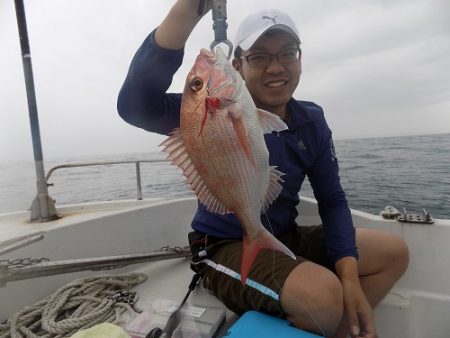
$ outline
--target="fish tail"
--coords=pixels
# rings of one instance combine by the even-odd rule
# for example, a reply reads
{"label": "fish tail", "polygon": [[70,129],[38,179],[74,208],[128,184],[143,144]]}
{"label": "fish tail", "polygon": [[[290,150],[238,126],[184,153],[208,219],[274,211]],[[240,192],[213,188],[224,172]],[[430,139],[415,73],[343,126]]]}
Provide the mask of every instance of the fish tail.
{"label": "fish tail", "polygon": [[260,251],[264,249],[268,249],[278,251],[283,253],[289,256],[295,260],[296,256],[282,243],[277,239],[269,232],[265,228],[261,228],[263,229],[255,236],[251,238],[246,234],[244,234],[243,243],[243,249],[241,263],[241,279],[242,285],[245,285],[247,277],[256,258]]}

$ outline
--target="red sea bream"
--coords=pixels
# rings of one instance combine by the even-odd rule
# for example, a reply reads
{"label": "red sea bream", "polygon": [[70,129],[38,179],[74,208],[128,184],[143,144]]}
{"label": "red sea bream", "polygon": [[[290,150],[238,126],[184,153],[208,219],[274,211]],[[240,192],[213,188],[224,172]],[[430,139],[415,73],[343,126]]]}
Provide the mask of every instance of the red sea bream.
{"label": "red sea bream", "polygon": [[281,251],[295,259],[295,255],[272,235],[261,223],[260,216],[277,197],[281,190],[282,173],[274,167],[269,166],[269,154],[262,134],[288,129],[283,121],[276,115],[256,107],[241,76],[227,60],[222,50],[219,47],[215,53],[202,49],[187,77],[182,99],[180,118],[180,125],[162,145],[175,166],[180,167],[200,201],[210,212],[222,214],[233,212],[239,220],[243,228],[243,252],[241,264],[241,280],[243,284],[259,251],[265,248]]}

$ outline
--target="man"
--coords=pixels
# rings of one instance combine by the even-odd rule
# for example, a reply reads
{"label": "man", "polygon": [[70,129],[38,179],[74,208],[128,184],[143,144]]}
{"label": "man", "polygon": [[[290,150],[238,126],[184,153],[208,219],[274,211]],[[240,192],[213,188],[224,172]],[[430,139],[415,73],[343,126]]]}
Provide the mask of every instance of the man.
{"label": "man", "polygon": [[[389,233],[354,228],[345,196],[339,181],[338,166],[331,135],[321,108],[313,103],[293,100],[292,96],[299,82],[301,71],[300,38],[296,27],[287,14],[275,10],[264,10],[247,17],[239,27],[236,38],[233,65],[242,76],[257,106],[278,115],[290,127],[286,131],[264,135],[270,155],[270,165],[274,165],[285,174],[282,193],[262,218],[263,224],[298,256],[296,261],[280,253],[265,250],[258,255],[250,273],[247,285],[241,286],[238,275],[242,246],[242,232],[234,215],[223,216],[211,214],[200,204],[192,223],[194,232],[189,235],[194,252],[206,249],[207,257],[194,262],[196,270],[202,274],[205,287],[209,289],[233,311],[240,313],[253,309],[279,316],[284,316],[296,326],[329,337],[377,337],[372,310],[382,299],[405,271],[408,263],[408,250],[403,240]],[[198,14],[198,1],[178,0],[160,26],[150,34],[136,53],[119,96],[118,109],[123,119],[132,124],[149,131],[167,134],[179,125],[180,94],[166,94],[173,75],[182,63],[184,45],[193,29],[201,18]],[[299,190],[306,175],[309,179],[317,199],[323,226],[298,227],[295,222]]]}

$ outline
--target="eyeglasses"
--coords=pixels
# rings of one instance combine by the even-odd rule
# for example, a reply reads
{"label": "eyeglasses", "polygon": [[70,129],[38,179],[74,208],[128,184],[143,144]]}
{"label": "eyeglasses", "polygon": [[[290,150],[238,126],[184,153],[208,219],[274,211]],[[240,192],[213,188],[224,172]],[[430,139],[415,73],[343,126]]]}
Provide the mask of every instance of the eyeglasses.
{"label": "eyeglasses", "polygon": [[245,59],[249,65],[253,68],[264,68],[268,66],[272,61],[273,57],[277,58],[278,63],[283,65],[288,64],[294,63],[294,62],[298,61],[301,54],[301,48],[290,48],[292,49],[287,49],[275,54],[265,53],[256,53],[245,56],[241,56],[240,59],[243,60]]}

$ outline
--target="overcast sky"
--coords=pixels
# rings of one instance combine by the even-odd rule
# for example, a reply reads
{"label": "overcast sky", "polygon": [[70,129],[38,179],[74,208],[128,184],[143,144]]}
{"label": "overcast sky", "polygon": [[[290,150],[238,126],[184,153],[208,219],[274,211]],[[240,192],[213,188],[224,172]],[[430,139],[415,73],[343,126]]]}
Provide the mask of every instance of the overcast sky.
{"label": "overcast sky", "polygon": [[[239,23],[245,16],[258,9],[275,7],[290,13],[300,31],[303,53],[303,72],[300,84],[295,94],[297,99],[314,101],[323,107],[336,139],[438,133],[450,133],[450,2],[446,0],[342,0],[338,1],[322,0],[228,0],[229,37],[232,39]],[[116,111],[117,94],[134,53],[148,33],[160,23],[174,1],[148,0],[34,0],[25,2],[44,155],[46,159],[155,151],[164,137],[135,128],[122,121]],[[13,0],[0,0],[0,161],[11,159],[32,159],[32,148],[23,72]],[[213,39],[211,15],[207,15],[195,29],[187,45],[184,64],[175,77],[170,91],[182,92],[184,80],[200,48],[209,46]]]}

